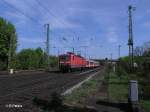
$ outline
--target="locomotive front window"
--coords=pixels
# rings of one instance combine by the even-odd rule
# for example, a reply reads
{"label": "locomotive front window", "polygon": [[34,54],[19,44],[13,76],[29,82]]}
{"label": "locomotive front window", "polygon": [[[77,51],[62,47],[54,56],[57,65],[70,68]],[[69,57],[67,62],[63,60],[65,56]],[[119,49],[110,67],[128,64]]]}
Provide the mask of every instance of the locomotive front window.
{"label": "locomotive front window", "polygon": [[69,60],[69,56],[62,56],[61,55],[60,60],[64,61],[68,61]]}

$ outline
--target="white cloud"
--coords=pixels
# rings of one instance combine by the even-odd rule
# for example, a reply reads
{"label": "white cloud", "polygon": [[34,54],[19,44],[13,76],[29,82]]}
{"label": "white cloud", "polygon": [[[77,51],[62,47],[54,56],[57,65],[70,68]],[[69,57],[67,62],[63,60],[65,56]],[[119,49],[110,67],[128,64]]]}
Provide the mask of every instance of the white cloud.
{"label": "white cloud", "polygon": [[[39,0],[42,4],[50,10],[51,11],[45,10],[42,6],[42,5],[37,4],[36,0],[6,0],[8,3],[12,5],[20,11],[23,12],[30,17],[33,18],[38,21],[43,25],[47,23],[50,23],[52,33],[55,32],[59,37],[68,35],[68,33],[72,35],[69,37],[69,38],[67,42],[60,41],[59,39],[53,40],[51,40],[51,46],[57,46],[62,49],[63,52],[66,49],[71,50],[71,48],[65,48],[63,47],[70,46],[76,46],[80,45],[89,46],[95,45],[91,48],[89,47],[91,54],[95,55],[99,51],[97,47],[93,47],[97,44],[102,40],[102,41],[106,39],[106,44],[114,43],[118,41],[118,32],[117,28],[122,30],[123,29],[119,27],[123,22],[123,20],[126,20],[127,14],[127,7],[123,3],[118,6],[120,7],[116,7],[116,3],[112,3],[115,1],[108,2],[96,0],[97,1],[93,2],[89,0],[67,0],[63,1],[59,0],[51,1],[53,0],[45,0],[45,3],[41,0]],[[44,26],[40,26],[38,29],[28,17],[22,15],[22,14],[15,10],[7,8],[9,9],[3,12],[5,13],[7,18],[10,18],[17,26],[17,30],[21,33],[18,35],[23,35],[19,39],[19,43],[23,46],[27,46],[31,47],[39,45],[42,45],[38,43],[43,43],[44,40],[40,38],[34,38],[37,37],[34,35],[39,35],[43,27]],[[72,32],[67,29],[71,29],[74,32],[78,32],[77,36],[81,37],[80,42],[78,42],[72,41],[71,37],[73,36]],[[92,35],[96,33],[96,43],[90,40],[91,36]],[[28,25],[33,28],[30,29],[37,29],[37,31],[36,32],[32,32],[28,30],[26,25]],[[36,37],[29,38],[28,35],[29,35],[32,34]],[[56,35],[52,35],[53,39],[56,38]],[[121,6],[125,6],[126,8],[121,8]],[[99,33],[97,33],[97,30],[99,30]],[[52,12],[53,14],[50,13]],[[21,26],[22,28],[19,27]]]}
{"label": "white cloud", "polygon": [[108,37],[107,37],[109,42],[114,43],[118,41],[118,37],[116,33],[117,32],[110,31],[112,32],[108,32]]}
{"label": "white cloud", "polygon": [[150,27],[150,22],[146,22],[142,24],[144,25],[142,26]]}
{"label": "white cloud", "polygon": [[26,23],[28,20],[28,18],[23,15],[18,13],[7,12],[3,15],[10,18],[11,19],[13,19],[16,25],[19,26],[26,24]]}
{"label": "white cloud", "polygon": [[[34,20],[32,21],[38,22],[42,25],[47,24],[45,23],[50,23],[52,28],[54,29],[61,28],[59,29],[75,28],[80,27],[80,25],[75,23],[76,22],[69,21],[68,17],[69,18],[71,16],[75,16],[74,14],[74,10],[70,8],[65,7],[63,10],[62,8],[65,6],[60,6],[60,7],[58,10],[59,5],[60,4],[57,4],[58,6],[53,6],[50,1],[46,2],[50,5],[44,4],[47,3],[39,2],[43,4],[40,7],[38,3],[36,0],[28,0],[24,1],[18,0],[6,0],[7,4],[7,5],[11,6],[12,9],[12,6],[14,10],[10,12],[6,12],[5,16],[7,17],[11,17],[16,19],[18,20],[14,22],[18,25],[24,25],[29,22],[27,19],[31,21]],[[54,9],[54,10],[51,9],[51,5]],[[60,10],[61,8],[62,10]],[[47,9],[49,10],[46,10]]]}
{"label": "white cloud", "polygon": [[[58,6],[53,7],[55,6],[52,7],[55,9],[51,10],[53,9],[47,7],[48,9],[48,11],[44,13],[46,14],[42,16],[44,17],[41,17],[41,24],[50,23],[52,28],[55,29],[65,29],[80,28],[81,26],[81,24],[74,22],[76,21],[71,21],[70,19],[71,17],[76,18],[77,16],[77,8],[73,8],[61,6],[59,8],[59,4]],[[45,4],[44,6],[46,7]]]}
{"label": "white cloud", "polygon": [[[43,10],[43,8],[37,4],[36,0],[23,0],[25,1],[21,0],[5,0],[5,2],[4,2],[6,6],[10,8],[11,9],[6,10],[4,16],[5,14],[5,17],[9,19],[9,18],[13,18],[15,20],[15,24],[19,26],[19,25],[23,25],[35,23],[39,25],[39,22],[40,20],[41,22],[41,16],[42,18],[44,14],[45,16],[46,10]],[[40,25],[44,25],[42,24],[40,24]]]}
{"label": "white cloud", "polygon": [[113,28],[109,28],[107,32],[106,33],[106,37],[108,41],[108,42],[112,43],[116,43],[118,40],[118,35],[115,29]]}
{"label": "white cloud", "polygon": [[32,38],[34,37],[31,38],[27,37],[29,38],[21,37],[20,36],[19,41],[20,43],[24,43],[35,44],[42,44],[43,43],[44,45],[44,42],[42,38],[34,38],[36,37]]}
{"label": "white cloud", "polygon": [[60,16],[58,17],[52,17],[48,14],[44,16],[41,21],[41,24],[50,23],[50,24],[53,29],[57,29],[57,28],[61,29],[72,28],[76,28],[81,26],[79,25],[74,23],[68,20],[66,19],[68,18],[64,18]]}
{"label": "white cloud", "polygon": [[11,6],[9,7],[13,9],[18,12],[19,12],[19,11],[27,14],[32,15],[38,12],[35,12],[37,11],[31,10],[34,8],[30,6],[33,5],[36,3],[34,0],[30,0],[30,3],[29,0],[24,0],[26,1],[20,0],[5,0],[7,4],[5,5]]}

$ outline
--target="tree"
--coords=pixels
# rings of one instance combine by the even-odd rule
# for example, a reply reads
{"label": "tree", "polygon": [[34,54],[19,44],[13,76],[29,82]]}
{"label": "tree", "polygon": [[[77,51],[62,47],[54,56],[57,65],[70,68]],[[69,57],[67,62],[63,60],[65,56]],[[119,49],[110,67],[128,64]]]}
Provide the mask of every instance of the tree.
{"label": "tree", "polygon": [[58,67],[58,60],[59,62],[58,57],[54,56],[51,56],[49,57],[50,61],[50,67]]}
{"label": "tree", "polygon": [[134,52],[134,56],[143,56],[144,52],[144,47],[142,46],[140,47],[135,47]]}
{"label": "tree", "polygon": [[33,49],[24,49],[22,50],[17,54],[18,66],[17,68],[22,69],[32,69],[39,68],[39,66],[42,56],[43,58],[42,52],[43,51],[39,48],[35,50]]}
{"label": "tree", "polygon": [[[7,67],[11,67],[13,66],[12,62],[13,63],[16,52],[17,44],[17,36],[15,26],[11,23],[7,21],[0,17],[0,66],[1,64],[0,69],[6,69]],[[9,58],[10,57],[12,58]]]}
{"label": "tree", "polygon": [[[32,49],[24,49],[20,51],[17,55],[17,69],[34,69],[45,68],[47,66],[46,53],[39,47],[40,48]],[[51,67],[56,67],[58,64],[58,58],[54,56],[49,56],[50,60],[50,63]]]}
{"label": "tree", "polygon": [[144,54],[142,55],[150,57],[150,42],[145,42],[144,45]]}

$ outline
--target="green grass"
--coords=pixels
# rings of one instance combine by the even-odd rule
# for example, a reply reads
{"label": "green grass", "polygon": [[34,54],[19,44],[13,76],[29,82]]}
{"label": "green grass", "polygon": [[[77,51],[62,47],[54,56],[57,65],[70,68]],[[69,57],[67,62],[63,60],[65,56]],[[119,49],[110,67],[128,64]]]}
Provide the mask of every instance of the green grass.
{"label": "green grass", "polygon": [[[122,78],[119,78],[116,74],[111,72],[108,76],[108,74],[106,74],[104,80],[108,81],[108,77],[109,77],[108,86],[109,100],[115,102],[127,102],[128,100],[129,81],[129,80],[133,79],[133,74],[132,77],[129,75],[124,75],[120,77]],[[100,86],[101,85],[99,85],[101,81],[99,81],[104,79],[100,77],[99,77],[97,78],[92,79],[85,83],[79,88],[73,91],[73,93],[64,97],[64,101],[70,104],[78,104],[80,102],[84,101],[86,98],[95,93],[99,91],[98,90]],[[140,103],[142,107],[145,111],[146,112],[150,112],[150,101],[142,100],[141,99]],[[135,74],[134,77],[136,77]],[[140,88],[140,85],[139,86]]]}
{"label": "green grass", "polygon": [[110,73],[109,75],[108,90],[109,95],[109,99],[113,101],[127,101],[128,99],[128,76],[126,75],[121,76],[121,78],[120,78],[114,73]]}
{"label": "green grass", "polygon": [[[130,75],[125,75],[121,77],[121,81],[119,78],[115,73],[110,73],[109,76],[108,93],[109,91],[109,99],[113,101],[118,101],[118,102],[122,101],[126,101],[127,102],[128,98],[128,94],[129,82],[128,84],[129,80],[133,79],[137,79],[137,76],[136,75],[132,75],[132,77],[130,73]],[[142,100],[141,99],[140,104],[144,110],[144,112],[150,112],[150,101],[146,100],[148,101],[144,100]],[[140,84],[139,87],[140,89]]]}
{"label": "green grass", "polygon": [[75,103],[75,104],[81,101],[85,101],[83,100],[85,99],[92,94],[93,94],[98,91],[99,85],[100,81],[99,83],[101,77],[99,74],[97,78],[94,78],[86,82],[79,88],[73,91],[72,94],[70,94],[64,97],[64,101],[70,104],[71,103]]}
{"label": "green grass", "polygon": [[142,100],[141,99],[140,103],[145,112],[150,112],[150,101]]}

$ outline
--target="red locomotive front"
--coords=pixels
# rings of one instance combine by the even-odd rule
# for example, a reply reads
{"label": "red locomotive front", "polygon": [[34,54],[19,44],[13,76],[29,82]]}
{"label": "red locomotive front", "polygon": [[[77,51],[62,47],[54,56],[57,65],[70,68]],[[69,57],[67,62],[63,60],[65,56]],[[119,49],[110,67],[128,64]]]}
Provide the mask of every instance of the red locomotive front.
{"label": "red locomotive front", "polygon": [[81,69],[86,67],[86,59],[78,55],[74,55],[76,54],[69,52],[66,54],[60,55],[59,58],[59,67],[61,71],[69,71],[75,69]]}

